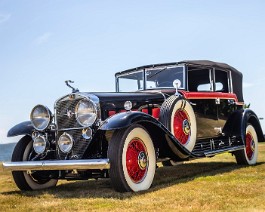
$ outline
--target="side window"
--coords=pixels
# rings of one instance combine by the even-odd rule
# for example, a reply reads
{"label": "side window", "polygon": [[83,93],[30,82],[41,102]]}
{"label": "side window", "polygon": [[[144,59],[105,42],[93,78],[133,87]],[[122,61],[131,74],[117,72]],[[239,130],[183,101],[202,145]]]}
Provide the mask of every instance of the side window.
{"label": "side window", "polygon": [[194,70],[189,70],[188,73],[188,87],[189,91],[193,91],[208,92],[213,91],[213,89],[211,77],[211,71],[208,69],[199,69]]}
{"label": "side window", "polygon": [[228,79],[228,72],[216,69],[215,72],[215,91],[219,92],[223,92],[227,93],[229,92]]}

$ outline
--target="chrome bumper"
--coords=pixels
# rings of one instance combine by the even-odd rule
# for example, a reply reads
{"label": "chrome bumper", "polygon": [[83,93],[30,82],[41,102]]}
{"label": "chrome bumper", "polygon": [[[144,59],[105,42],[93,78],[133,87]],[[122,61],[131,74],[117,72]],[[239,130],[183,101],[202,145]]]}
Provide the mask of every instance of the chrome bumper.
{"label": "chrome bumper", "polygon": [[110,167],[109,159],[85,159],[83,160],[56,160],[36,161],[31,161],[11,162],[4,162],[3,165],[3,169],[7,170],[18,171],[24,171],[45,170],[79,170],[98,169],[102,170],[105,169],[109,169]]}

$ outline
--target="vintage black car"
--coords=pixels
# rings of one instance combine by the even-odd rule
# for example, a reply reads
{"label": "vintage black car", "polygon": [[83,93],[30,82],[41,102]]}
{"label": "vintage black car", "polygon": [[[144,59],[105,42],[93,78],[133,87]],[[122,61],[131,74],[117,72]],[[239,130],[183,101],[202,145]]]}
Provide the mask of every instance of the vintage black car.
{"label": "vintage black car", "polygon": [[73,180],[95,178],[110,178],[113,186],[119,192],[146,190],[151,186],[157,166],[157,162],[161,162],[165,165],[173,165],[177,162],[198,158],[209,157],[228,151],[234,155],[238,164],[252,165],[257,163],[258,147],[258,142],[264,141],[263,133],[257,116],[251,109],[244,109],[242,89],[242,74],[234,68],[226,64],[209,61],[183,61],[175,63],[160,64],[144,66],[116,73],[116,92],[107,93],[81,92],[70,86],[71,81],[66,81],[67,85],[73,89],[71,93],[60,98],[55,102],[53,114],[46,106],[40,105],[35,106],[30,115],[30,121],[23,122],[15,126],[8,132],[8,136],[25,135],[17,144],[12,155],[12,162],[4,162],[3,167],[12,171],[14,181],[21,190],[30,190],[41,189],[55,186],[59,179]]}

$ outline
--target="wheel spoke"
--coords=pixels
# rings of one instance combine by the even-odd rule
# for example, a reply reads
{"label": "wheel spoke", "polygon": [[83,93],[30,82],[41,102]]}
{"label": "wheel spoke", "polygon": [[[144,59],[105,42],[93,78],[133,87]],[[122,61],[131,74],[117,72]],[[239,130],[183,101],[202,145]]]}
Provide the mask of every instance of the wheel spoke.
{"label": "wheel spoke", "polygon": [[179,140],[181,144],[185,145],[188,142],[190,134],[190,125],[189,121],[188,116],[185,110],[180,109],[176,111],[174,115],[174,124],[173,122],[174,129],[173,129],[175,137]]}
{"label": "wheel spoke", "polygon": [[144,178],[147,172],[148,166],[148,162],[146,149],[142,140],[138,138],[133,138],[128,145],[127,151],[126,154],[126,165],[128,173],[131,179],[136,183],[137,183],[141,182]]}
{"label": "wheel spoke", "polygon": [[246,147],[245,146],[246,150],[246,154],[249,160],[251,160],[254,154],[255,148],[254,144],[252,144],[253,142],[253,138],[251,134],[251,133],[248,132],[246,135],[246,145],[245,143]]}

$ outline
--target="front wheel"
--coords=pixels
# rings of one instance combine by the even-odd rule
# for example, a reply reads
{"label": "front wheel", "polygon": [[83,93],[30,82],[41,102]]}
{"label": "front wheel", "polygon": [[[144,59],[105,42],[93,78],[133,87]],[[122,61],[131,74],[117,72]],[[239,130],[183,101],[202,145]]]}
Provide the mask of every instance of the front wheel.
{"label": "front wheel", "polygon": [[120,192],[132,191],[137,192],[137,191],[146,190],[150,187],[153,181],[154,176],[156,167],[156,157],[153,143],[151,138],[146,129],[139,125],[133,125],[127,129],[117,130],[115,131],[109,145],[108,154],[110,161],[110,167],[109,174],[113,185],[115,189]]}
{"label": "front wheel", "polygon": [[[14,171],[12,172],[13,178],[17,186],[20,190],[34,190],[43,189],[56,186],[58,180],[56,179],[50,179],[47,172],[43,171],[36,171],[29,174],[25,171]],[[11,161],[13,162],[18,161],[27,161],[31,159],[33,157],[34,153],[32,146],[33,141],[31,137],[29,136],[24,136],[17,144],[13,152]]]}
{"label": "front wheel", "polygon": [[236,158],[237,164],[242,165],[253,165],[257,163],[258,151],[258,139],[257,134],[254,127],[252,125],[248,125],[246,129],[245,144],[245,148],[242,150],[241,150],[234,152],[234,154]]}

